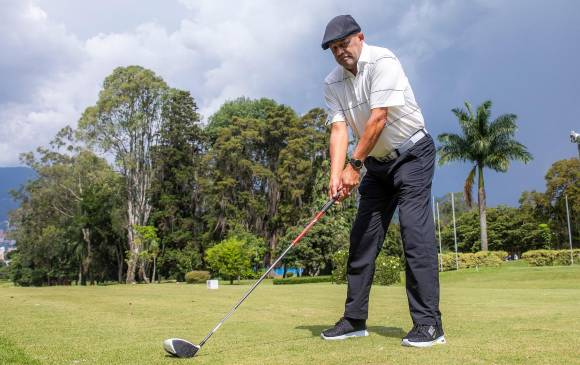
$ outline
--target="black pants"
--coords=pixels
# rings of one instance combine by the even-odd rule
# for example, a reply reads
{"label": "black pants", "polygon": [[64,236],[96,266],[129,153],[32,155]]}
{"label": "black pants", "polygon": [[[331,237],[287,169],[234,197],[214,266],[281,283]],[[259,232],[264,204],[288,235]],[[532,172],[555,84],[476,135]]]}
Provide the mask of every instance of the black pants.
{"label": "black pants", "polygon": [[369,294],[375,270],[375,260],[382,246],[389,223],[397,206],[399,206],[399,218],[406,261],[406,288],[411,317],[414,324],[440,324],[438,264],[437,249],[431,203],[431,187],[434,170],[435,150],[431,136],[427,135],[405,153],[393,160],[384,163],[370,157],[365,161],[366,173],[359,187],[360,201],[356,218],[351,232],[347,274],[348,282],[348,290],[345,308],[345,317],[357,319],[367,319]]}

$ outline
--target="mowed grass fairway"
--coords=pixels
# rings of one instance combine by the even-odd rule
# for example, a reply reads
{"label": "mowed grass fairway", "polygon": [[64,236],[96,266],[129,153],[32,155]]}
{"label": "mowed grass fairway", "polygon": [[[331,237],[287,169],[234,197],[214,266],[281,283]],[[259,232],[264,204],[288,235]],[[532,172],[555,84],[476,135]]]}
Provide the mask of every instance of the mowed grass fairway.
{"label": "mowed grass fairway", "polygon": [[165,356],[161,342],[168,337],[183,337],[197,344],[248,289],[249,285],[221,285],[218,291],[209,291],[202,285],[170,284],[125,286],[20,288],[0,283],[0,364],[351,364],[580,364],[580,266],[535,268],[509,264],[497,269],[442,273],[442,308],[448,345],[425,349],[413,349],[400,347],[400,339],[411,325],[403,286],[374,287],[371,294],[369,327],[370,337],[327,343],[319,338],[320,331],[335,323],[342,313],[346,286],[323,283],[273,286],[270,282],[263,283],[222,327],[194,359],[176,359]]}

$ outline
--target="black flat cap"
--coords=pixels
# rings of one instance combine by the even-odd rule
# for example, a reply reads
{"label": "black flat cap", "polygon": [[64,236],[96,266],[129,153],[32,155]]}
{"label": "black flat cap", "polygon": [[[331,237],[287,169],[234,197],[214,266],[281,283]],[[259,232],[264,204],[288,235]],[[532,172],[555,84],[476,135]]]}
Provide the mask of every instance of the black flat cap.
{"label": "black flat cap", "polygon": [[327,24],[323,39],[321,45],[323,50],[328,49],[331,42],[344,38],[352,34],[359,33],[361,29],[358,23],[354,19],[351,15],[339,15],[334,18]]}

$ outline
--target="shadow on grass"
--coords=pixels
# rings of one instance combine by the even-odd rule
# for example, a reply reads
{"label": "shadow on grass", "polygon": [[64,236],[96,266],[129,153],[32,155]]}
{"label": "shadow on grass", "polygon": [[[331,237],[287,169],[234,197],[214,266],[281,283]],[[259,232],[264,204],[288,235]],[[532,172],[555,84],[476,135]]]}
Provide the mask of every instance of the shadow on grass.
{"label": "shadow on grass", "polygon": [[[309,326],[298,326],[294,329],[303,330],[307,330],[311,332],[311,335],[303,337],[283,338],[278,339],[266,342],[261,342],[259,345],[254,343],[248,344],[238,344],[229,346],[227,349],[212,349],[210,353],[199,351],[195,357],[202,357],[214,354],[220,354],[229,351],[234,351],[250,347],[293,342],[297,342],[309,339],[313,337],[319,337],[321,332],[332,325],[311,325]],[[370,326],[366,329],[372,333],[378,334],[378,335],[390,338],[396,338],[400,339],[406,335],[406,333],[403,329],[396,327],[374,326]],[[166,353],[166,357],[174,357]]]}
{"label": "shadow on grass", "polygon": [[[370,326],[366,329],[370,332],[386,337],[393,338],[401,338],[405,336],[406,332],[402,328],[396,327],[374,326]],[[320,336],[321,332],[326,329],[331,327],[333,325],[312,325],[308,326],[299,326],[295,329],[300,329],[309,330],[314,338]]]}
{"label": "shadow on grass", "polygon": [[[224,353],[227,351],[234,351],[242,349],[246,349],[254,347],[262,347],[266,345],[272,345],[285,343],[297,342],[313,338],[311,336],[304,336],[306,337],[283,338],[270,341],[266,342],[254,343],[239,343],[235,345],[230,345],[226,350],[225,348],[219,349],[212,349],[210,354],[206,352],[199,354],[202,350],[200,349],[198,353],[194,357],[201,357],[213,354],[219,354]],[[166,357],[173,357],[172,355],[166,354]]]}

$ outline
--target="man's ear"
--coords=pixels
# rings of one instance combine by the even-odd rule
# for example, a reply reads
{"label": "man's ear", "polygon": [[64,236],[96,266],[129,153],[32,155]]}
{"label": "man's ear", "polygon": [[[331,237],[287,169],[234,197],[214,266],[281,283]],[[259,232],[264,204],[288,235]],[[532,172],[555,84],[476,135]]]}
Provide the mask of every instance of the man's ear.
{"label": "man's ear", "polygon": [[360,31],[357,35],[357,36],[361,42],[364,41],[365,38],[363,33],[361,32]]}

